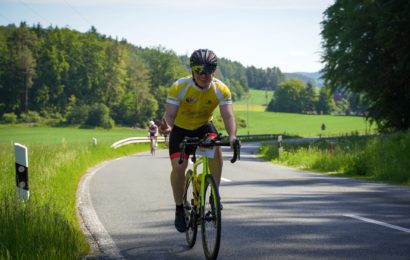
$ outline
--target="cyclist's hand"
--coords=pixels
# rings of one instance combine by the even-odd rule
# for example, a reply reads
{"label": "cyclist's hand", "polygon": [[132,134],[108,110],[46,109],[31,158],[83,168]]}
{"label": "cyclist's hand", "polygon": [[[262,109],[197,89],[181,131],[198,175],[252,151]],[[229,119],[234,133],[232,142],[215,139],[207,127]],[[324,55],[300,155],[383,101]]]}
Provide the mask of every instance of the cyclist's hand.
{"label": "cyclist's hand", "polygon": [[171,132],[171,128],[164,118],[163,118],[160,126],[159,127],[159,132],[162,134],[169,134]]}
{"label": "cyclist's hand", "polygon": [[237,139],[236,135],[231,135],[229,136],[229,140],[231,147],[231,149],[233,149],[235,145]]}

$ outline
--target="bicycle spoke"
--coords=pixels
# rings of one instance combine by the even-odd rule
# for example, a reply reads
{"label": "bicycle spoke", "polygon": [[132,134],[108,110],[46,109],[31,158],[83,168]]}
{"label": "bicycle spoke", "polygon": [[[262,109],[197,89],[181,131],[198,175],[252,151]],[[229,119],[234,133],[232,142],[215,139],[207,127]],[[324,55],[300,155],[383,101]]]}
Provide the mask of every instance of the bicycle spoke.
{"label": "bicycle spoke", "polygon": [[194,206],[193,187],[191,175],[192,175],[192,171],[188,170],[186,175],[186,179],[184,195],[183,202],[185,215],[185,219],[187,224],[187,228],[185,233],[186,235],[186,240],[188,244],[188,246],[192,248],[194,245],[196,241],[197,229],[196,207]]}
{"label": "bicycle spoke", "polygon": [[201,218],[202,216],[202,226],[201,224],[203,246],[205,255],[208,259],[216,259],[219,251],[221,230],[221,213],[219,205],[220,203],[218,190],[212,175],[208,175],[210,176],[206,176],[205,193],[205,205],[202,211]]}

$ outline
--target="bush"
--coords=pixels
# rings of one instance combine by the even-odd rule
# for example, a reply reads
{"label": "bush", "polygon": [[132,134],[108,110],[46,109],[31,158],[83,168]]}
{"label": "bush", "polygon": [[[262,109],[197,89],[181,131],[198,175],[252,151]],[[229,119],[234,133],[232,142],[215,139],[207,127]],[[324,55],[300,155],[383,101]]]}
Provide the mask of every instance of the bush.
{"label": "bush", "polygon": [[67,120],[67,123],[75,125],[84,125],[88,117],[90,108],[88,105],[83,105],[72,108],[72,110],[68,112],[66,116]]}
{"label": "bush", "polygon": [[15,124],[17,121],[17,115],[14,113],[6,113],[4,114],[3,115],[1,121],[2,123],[11,124]]}
{"label": "bush", "polygon": [[25,123],[42,123],[44,121],[43,119],[38,112],[34,111],[29,111],[26,113],[22,113],[20,116],[20,122]]}
{"label": "bush", "polygon": [[104,104],[100,103],[96,103],[90,107],[90,109],[88,117],[85,123],[86,126],[98,126],[103,127],[107,129],[111,129],[114,125],[114,121],[112,119],[109,114],[110,112],[109,108]]}

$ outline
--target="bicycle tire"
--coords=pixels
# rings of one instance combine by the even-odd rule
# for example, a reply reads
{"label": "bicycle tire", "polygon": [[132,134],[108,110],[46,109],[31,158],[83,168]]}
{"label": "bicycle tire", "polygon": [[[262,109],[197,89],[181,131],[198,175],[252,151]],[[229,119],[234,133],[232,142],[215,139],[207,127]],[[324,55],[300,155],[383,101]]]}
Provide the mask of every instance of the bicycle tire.
{"label": "bicycle tire", "polygon": [[156,150],[155,146],[155,142],[154,138],[150,138],[150,142],[151,154],[153,156],[155,156],[155,148]]}
{"label": "bicycle tire", "polygon": [[221,235],[221,210],[219,193],[218,188],[214,179],[212,175],[207,175],[205,179],[205,206],[201,208],[201,228],[203,248],[205,255],[207,259],[216,259],[218,255],[219,251]]}
{"label": "bicycle tire", "polygon": [[191,169],[187,171],[186,176],[185,187],[183,201],[185,217],[185,220],[187,224],[186,232],[185,233],[187,245],[191,248],[195,245],[197,234],[198,227],[197,222],[197,214],[196,207],[194,204],[194,196],[193,192],[194,187],[192,175],[193,173]]}

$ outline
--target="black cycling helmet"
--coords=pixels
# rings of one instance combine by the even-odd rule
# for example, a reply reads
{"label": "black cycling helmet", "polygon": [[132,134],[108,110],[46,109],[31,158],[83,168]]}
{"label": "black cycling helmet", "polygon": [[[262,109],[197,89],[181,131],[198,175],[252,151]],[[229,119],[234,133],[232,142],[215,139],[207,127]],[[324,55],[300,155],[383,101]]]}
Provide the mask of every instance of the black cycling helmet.
{"label": "black cycling helmet", "polygon": [[217,64],[217,58],[214,52],[210,50],[206,49],[199,49],[195,51],[191,54],[190,61],[190,66],[193,72],[210,74],[212,73],[216,70]]}

